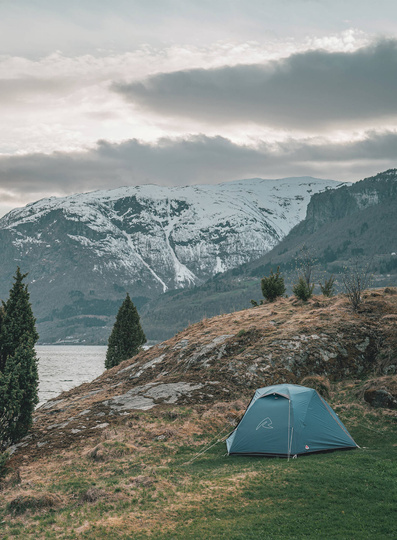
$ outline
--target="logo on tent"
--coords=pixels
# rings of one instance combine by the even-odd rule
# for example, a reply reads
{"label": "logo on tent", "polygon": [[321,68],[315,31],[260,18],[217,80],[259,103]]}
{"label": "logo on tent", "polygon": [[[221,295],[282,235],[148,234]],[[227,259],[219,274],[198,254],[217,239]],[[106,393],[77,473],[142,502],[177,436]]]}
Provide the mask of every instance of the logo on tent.
{"label": "logo on tent", "polygon": [[268,417],[267,417],[261,421],[256,428],[256,430],[260,429],[261,427],[267,429],[273,429],[272,422],[272,420]]}

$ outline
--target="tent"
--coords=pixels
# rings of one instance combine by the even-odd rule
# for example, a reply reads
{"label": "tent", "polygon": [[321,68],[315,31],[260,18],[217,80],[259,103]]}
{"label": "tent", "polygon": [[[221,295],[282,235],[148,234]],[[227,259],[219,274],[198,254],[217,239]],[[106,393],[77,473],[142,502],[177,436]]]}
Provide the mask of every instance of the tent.
{"label": "tent", "polygon": [[280,384],[263,388],[257,390],[239,424],[226,441],[228,454],[276,456],[286,457],[330,450],[354,448],[358,447],[339,418],[326,401],[313,389],[302,386],[290,384]]}

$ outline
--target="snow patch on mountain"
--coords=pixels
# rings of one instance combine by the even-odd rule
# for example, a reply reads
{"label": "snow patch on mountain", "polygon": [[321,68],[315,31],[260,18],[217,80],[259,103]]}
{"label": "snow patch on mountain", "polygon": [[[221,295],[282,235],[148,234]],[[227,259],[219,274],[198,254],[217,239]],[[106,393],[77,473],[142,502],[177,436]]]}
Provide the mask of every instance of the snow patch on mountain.
{"label": "snow patch on mountain", "polygon": [[13,245],[21,250],[21,255],[37,247],[37,257],[43,257],[39,249],[56,244],[60,250],[66,240],[85,257],[91,257],[93,271],[103,274],[110,272],[123,272],[125,283],[152,282],[150,286],[163,292],[169,289],[187,287],[200,283],[217,273],[222,272],[259,257],[276,245],[304,217],[311,195],[338,186],[337,182],[307,177],[270,180],[257,178],[212,185],[201,185],[181,187],[168,187],[149,185],[112,189],[58,198],[47,198],[12,211],[0,220],[0,229],[11,231]]}

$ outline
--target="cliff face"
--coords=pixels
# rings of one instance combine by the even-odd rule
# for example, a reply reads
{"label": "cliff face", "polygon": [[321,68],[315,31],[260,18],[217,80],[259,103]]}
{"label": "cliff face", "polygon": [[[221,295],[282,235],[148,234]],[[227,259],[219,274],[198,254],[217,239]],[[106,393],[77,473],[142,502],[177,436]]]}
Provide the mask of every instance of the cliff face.
{"label": "cliff face", "polygon": [[334,381],[359,378],[374,374],[391,376],[397,372],[397,289],[385,289],[366,293],[359,313],[353,313],[345,297],[326,298],[317,296],[304,305],[292,298],[202,321],[189,327],[172,338],[107,371],[91,383],[83,385],[47,402],[36,411],[33,430],[15,449],[15,459],[29,455],[43,455],[96,438],[101,431],[136,415],[137,411],[147,411],[182,405],[209,407],[217,403],[242,399],[246,402],[256,388],[282,382],[299,383],[308,376],[318,375]]}
{"label": "cliff face", "polygon": [[373,177],[367,178],[348,186],[343,186],[331,192],[329,191],[319,194],[314,194],[307,208],[307,212],[306,217],[300,228],[301,232],[313,233],[326,224],[339,220],[370,207],[380,204],[386,204],[393,200],[397,200],[397,169],[390,169]]}

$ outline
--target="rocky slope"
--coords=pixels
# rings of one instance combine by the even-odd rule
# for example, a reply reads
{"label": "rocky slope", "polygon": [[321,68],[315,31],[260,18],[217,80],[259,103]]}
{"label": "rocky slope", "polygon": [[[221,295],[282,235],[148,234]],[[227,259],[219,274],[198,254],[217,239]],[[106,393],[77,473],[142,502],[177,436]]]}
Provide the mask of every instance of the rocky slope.
{"label": "rocky slope", "polygon": [[[382,388],[387,387],[387,381],[397,377],[397,288],[366,292],[360,312],[354,313],[344,296],[331,298],[315,297],[305,305],[292,298],[199,322],[166,341],[107,371],[94,381],[67,392],[41,406],[35,413],[34,426],[30,434],[13,449],[15,463],[58,452],[62,448],[90,443],[101,438],[101,433],[120,423],[125,423],[138,418],[139,411],[172,411],[174,407],[202,407],[202,412],[218,403],[240,401],[240,407],[247,403],[255,388],[281,382],[300,383],[310,377],[319,376],[326,380],[355,379],[378,375],[383,377]],[[308,387],[316,384],[315,380],[309,379]]]}
{"label": "rocky slope", "polygon": [[303,177],[278,180],[251,179],[215,185],[165,188],[153,185],[117,189],[59,198],[44,199],[21,209],[14,210],[0,220],[0,244],[3,250],[0,265],[0,298],[5,298],[17,263],[29,275],[31,296],[41,338],[45,342],[68,337],[72,341],[106,342],[118,306],[128,290],[139,310],[150,298],[156,298],[166,291],[200,284],[212,276],[257,258],[277,244],[305,215],[311,195],[339,185],[332,181]]}

